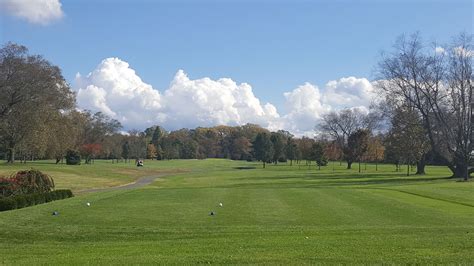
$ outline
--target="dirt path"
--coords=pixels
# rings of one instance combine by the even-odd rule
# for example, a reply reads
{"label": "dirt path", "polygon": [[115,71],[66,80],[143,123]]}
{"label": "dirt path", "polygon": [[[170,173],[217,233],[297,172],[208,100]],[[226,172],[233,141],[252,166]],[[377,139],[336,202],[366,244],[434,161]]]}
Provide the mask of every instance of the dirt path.
{"label": "dirt path", "polygon": [[170,174],[168,173],[166,174],[161,174],[150,176],[141,177],[132,183],[127,184],[114,187],[98,188],[88,189],[82,190],[75,192],[78,194],[83,194],[95,192],[113,191],[118,190],[127,190],[142,187],[150,184],[160,177],[163,177]]}

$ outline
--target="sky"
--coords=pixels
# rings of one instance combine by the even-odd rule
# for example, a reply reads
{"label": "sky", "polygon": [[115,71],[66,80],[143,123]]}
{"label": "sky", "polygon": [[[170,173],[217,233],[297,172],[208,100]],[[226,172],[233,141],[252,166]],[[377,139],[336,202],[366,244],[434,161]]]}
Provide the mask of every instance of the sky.
{"label": "sky", "polygon": [[441,47],[461,32],[473,33],[473,1],[449,0],[316,1],[250,0],[197,1],[105,0],[0,0],[0,43],[13,42],[25,45],[32,54],[40,54],[62,69],[65,78],[76,92],[79,108],[103,112],[121,122],[125,129],[140,129],[159,124],[170,130],[187,127],[256,123],[272,130],[285,129],[297,135],[310,135],[323,115],[331,111],[347,108],[358,108],[366,111],[376,93],[373,84],[376,66],[382,51],[389,50],[399,35],[419,32],[426,42]]}

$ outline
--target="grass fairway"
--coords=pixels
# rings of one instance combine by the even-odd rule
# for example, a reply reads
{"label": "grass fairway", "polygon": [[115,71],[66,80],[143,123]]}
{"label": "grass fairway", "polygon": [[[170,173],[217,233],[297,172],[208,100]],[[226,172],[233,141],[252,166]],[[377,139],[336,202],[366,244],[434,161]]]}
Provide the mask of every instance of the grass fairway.
{"label": "grass fairway", "polygon": [[[404,176],[389,165],[379,166],[379,172],[371,165],[362,173],[337,165],[318,169],[282,164],[261,169],[261,164],[224,160],[205,160],[147,161],[144,168],[138,169],[131,164],[114,164],[98,160],[94,165],[71,167],[44,162],[25,165],[54,173],[58,186],[65,187],[72,183],[75,190],[130,182],[138,177],[163,173],[167,175],[144,187],[130,190],[87,193],[69,199],[17,210],[0,213],[0,264],[134,264],[143,263],[182,264],[210,263],[227,264],[259,263],[268,264],[340,263],[355,264],[395,263],[448,264],[474,264],[474,182],[459,182],[446,178],[450,173],[445,167],[427,167],[427,176]],[[8,173],[13,167],[1,164],[0,173]],[[59,210],[59,216],[50,215],[53,210]],[[216,216],[210,216],[209,211],[216,211]],[[91,207],[86,206],[85,202],[91,202]]]}

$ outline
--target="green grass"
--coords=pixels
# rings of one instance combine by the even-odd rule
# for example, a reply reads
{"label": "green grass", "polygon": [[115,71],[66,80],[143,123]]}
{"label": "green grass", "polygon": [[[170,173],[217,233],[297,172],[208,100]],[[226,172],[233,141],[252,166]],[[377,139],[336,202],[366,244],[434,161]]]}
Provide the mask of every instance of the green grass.
{"label": "green grass", "polygon": [[[460,182],[447,178],[450,172],[444,167],[428,167],[426,176],[406,176],[389,165],[379,166],[378,172],[372,164],[362,174],[335,164],[334,172],[331,165],[321,169],[284,165],[269,165],[265,170],[257,163],[207,159],[203,160],[146,161],[144,168],[137,168],[130,164],[114,164],[99,160],[93,165],[74,167],[43,162],[25,165],[53,173],[61,188],[73,183],[76,190],[133,181],[136,177],[164,173],[168,175],[143,188],[124,191],[114,191],[83,194],[73,198],[22,209],[0,213],[0,264],[171,264],[191,264],[206,263],[229,264],[312,264],[317,263],[374,264],[378,263],[415,264],[473,264],[474,257],[474,182]],[[26,167],[1,165],[0,173]],[[53,210],[59,210],[60,216],[51,216]],[[214,217],[207,215],[212,210],[217,212]],[[91,207],[86,207],[85,202],[91,202]],[[218,207],[220,201],[225,205]]]}

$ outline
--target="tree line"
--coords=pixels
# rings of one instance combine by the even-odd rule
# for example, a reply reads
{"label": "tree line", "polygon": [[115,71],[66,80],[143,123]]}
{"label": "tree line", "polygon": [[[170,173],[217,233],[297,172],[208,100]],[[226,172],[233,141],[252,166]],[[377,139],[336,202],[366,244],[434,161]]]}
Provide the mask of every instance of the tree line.
{"label": "tree line", "polygon": [[[173,159],[229,158],[235,160],[257,160],[262,162],[264,168],[267,163],[290,162],[314,162],[320,167],[326,165],[328,161],[345,161],[349,170],[356,161],[360,172],[362,162],[389,162],[398,165],[416,165],[416,174],[424,174],[426,163],[435,163],[448,166],[456,177],[467,179],[472,171],[472,152],[473,82],[472,62],[474,55],[472,44],[472,36],[464,34],[457,36],[442,52],[422,42],[418,34],[408,37],[399,37],[391,52],[383,54],[377,68],[377,79],[374,83],[381,100],[372,106],[369,114],[354,108],[331,112],[323,116],[320,123],[315,128],[316,138],[304,137],[298,138],[283,130],[273,132],[256,125],[202,127],[169,131],[158,125],[139,131],[121,132],[122,124],[104,114],[77,109],[75,95],[63,77],[60,68],[52,64],[41,56],[29,54],[25,46],[9,43],[0,49],[0,154],[9,162],[53,158],[59,163],[68,155],[81,156],[86,163],[92,163],[94,159],[109,159],[115,162],[143,158],[162,160]],[[407,167],[408,175],[411,167]]]}

